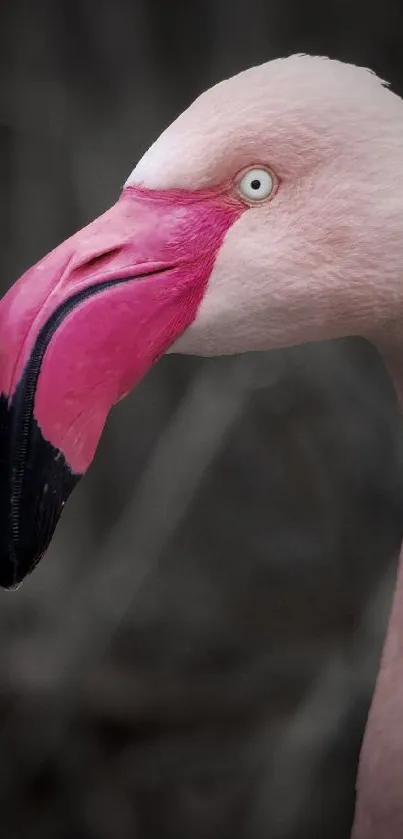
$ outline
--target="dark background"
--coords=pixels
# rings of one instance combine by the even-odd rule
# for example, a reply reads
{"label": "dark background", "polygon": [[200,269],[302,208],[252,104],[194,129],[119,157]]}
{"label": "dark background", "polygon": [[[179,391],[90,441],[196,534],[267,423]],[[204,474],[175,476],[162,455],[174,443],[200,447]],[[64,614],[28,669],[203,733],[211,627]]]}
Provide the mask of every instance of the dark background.
{"label": "dark background", "polygon": [[[0,593],[0,834],[8,839],[345,839],[351,826],[357,758],[383,640],[402,529],[403,459],[399,417],[391,384],[375,351],[361,340],[349,340],[314,347],[222,360],[166,358],[110,416],[95,464],[70,500],[45,561],[16,593]],[[317,52],[371,66],[403,94],[403,5],[392,0],[266,0],[9,0],[0,10],[0,273],[2,293],[26,267],[113,202],[138,157],[164,127],[205,87],[247,66],[296,51]]]}

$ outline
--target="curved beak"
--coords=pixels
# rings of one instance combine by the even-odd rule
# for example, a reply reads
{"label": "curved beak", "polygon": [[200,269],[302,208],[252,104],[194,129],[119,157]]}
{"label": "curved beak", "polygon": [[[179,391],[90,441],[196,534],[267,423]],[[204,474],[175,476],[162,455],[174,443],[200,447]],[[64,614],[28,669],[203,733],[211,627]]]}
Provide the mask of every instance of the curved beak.
{"label": "curved beak", "polygon": [[130,391],[150,367],[193,321],[226,230],[234,218],[234,210],[213,195],[166,194],[127,188],[113,208],[56,249],[22,276],[0,302],[0,586],[13,587],[37,564],[47,548],[67,498],[92,461],[110,407]]}

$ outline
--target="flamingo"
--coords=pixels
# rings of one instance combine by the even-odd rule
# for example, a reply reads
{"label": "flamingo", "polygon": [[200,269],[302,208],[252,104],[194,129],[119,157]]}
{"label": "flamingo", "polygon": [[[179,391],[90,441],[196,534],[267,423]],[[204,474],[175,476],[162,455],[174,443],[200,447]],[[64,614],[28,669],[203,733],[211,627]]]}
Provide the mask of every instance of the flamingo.
{"label": "flamingo", "polygon": [[[402,335],[403,101],[369,70],[322,57],[296,55],[251,68],[205,92],[163,132],[134,168],[114,206],[27,271],[0,302],[0,534],[0,585],[11,588],[20,582],[45,553],[67,498],[92,461],[110,407],[130,391],[151,366],[166,352],[214,355],[269,349],[359,334],[374,343],[384,357],[399,394],[403,394]],[[403,573],[401,561],[388,631],[359,765],[353,839],[400,839],[403,835]]]}

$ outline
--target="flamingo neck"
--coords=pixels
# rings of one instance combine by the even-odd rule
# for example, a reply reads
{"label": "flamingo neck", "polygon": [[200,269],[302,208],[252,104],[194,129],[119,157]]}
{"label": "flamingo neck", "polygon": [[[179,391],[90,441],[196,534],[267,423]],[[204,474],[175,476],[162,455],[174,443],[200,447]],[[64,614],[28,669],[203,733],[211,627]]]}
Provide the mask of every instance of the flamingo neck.
{"label": "flamingo neck", "polygon": [[[357,784],[357,804],[352,839],[401,839],[403,835],[403,550],[402,546],[391,612],[377,680],[361,751]],[[400,346],[381,343],[379,348],[393,381],[403,411],[403,341]]]}

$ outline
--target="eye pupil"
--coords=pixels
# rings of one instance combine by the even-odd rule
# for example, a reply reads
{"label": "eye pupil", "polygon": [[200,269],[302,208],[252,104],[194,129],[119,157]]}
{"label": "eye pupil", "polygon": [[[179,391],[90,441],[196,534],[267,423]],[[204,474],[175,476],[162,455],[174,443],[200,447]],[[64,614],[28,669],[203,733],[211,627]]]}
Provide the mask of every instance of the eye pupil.
{"label": "eye pupil", "polygon": [[253,179],[251,182],[251,188],[254,190],[258,190],[261,186],[261,181],[258,179]]}

